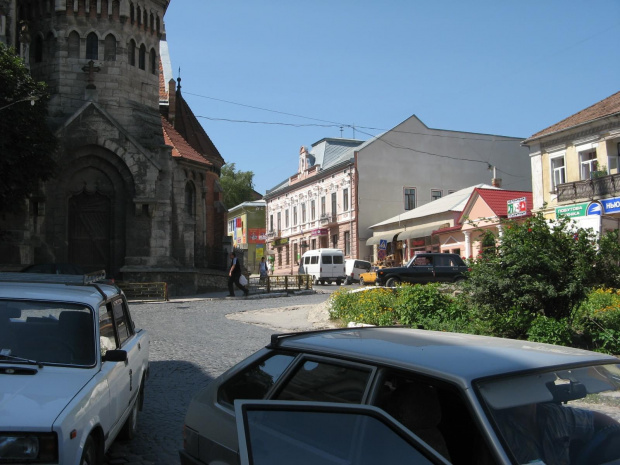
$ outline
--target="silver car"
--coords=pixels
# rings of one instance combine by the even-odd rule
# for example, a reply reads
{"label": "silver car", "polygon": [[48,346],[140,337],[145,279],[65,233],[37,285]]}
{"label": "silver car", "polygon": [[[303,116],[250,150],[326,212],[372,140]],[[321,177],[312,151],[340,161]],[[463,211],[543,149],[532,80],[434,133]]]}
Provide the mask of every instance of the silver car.
{"label": "silver car", "polygon": [[227,371],[194,396],[185,419],[184,448],[180,452],[181,464],[295,463],[300,464],[443,463],[466,464],[620,464],[620,363],[616,357],[571,348],[514,340],[404,328],[370,327],[274,335],[269,345]]}

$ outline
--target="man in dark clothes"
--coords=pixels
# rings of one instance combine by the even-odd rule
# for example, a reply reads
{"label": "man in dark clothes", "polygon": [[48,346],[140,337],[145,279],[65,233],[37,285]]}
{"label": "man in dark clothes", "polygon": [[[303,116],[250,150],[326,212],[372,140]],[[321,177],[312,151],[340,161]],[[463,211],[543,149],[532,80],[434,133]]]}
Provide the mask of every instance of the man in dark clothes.
{"label": "man in dark clothes", "polygon": [[231,260],[231,266],[229,272],[228,286],[229,292],[229,296],[235,296],[233,284],[243,291],[246,297],[249,293],[248,289],[240,284],[239,280],[241,276],[241,267],[236,256],[235,252],[231,252],[230,256]]}

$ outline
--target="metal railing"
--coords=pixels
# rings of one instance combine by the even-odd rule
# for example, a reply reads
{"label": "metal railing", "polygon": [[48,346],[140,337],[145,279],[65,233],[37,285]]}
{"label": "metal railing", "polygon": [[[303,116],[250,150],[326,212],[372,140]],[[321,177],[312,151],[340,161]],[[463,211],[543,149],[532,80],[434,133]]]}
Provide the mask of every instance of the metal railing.
{"label": "metal railing", "polygon": [[582,199],[591,199],[598,198],[610,195],[614,195],[620,192],[620,173],[596,178],[561,184],[556,187],[557,198],[558,202]]}
{"label": "metal railing", "polygon": [[255,276],[250,277],[248,286],[250,291],[254,293],[290,292],[313,289],[313,282],[310,275],[284,275],[282,276],[269,276],[265,278],[253,277]]}

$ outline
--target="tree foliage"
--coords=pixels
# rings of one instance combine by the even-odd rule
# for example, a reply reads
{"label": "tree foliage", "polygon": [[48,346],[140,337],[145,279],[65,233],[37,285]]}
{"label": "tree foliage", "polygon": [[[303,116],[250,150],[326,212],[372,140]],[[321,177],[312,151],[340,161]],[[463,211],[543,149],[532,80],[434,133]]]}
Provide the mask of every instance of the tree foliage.
{"label": "tree foliage", "polygon": [[546,220],[540,213],[523,222],[509,221],[504,222],[501,241],[497,241],[494,249],[490,248],[473,262],[471,271],[465,285],[473,304],[487,310],[489,317],[512,314],[512,318],[522,319],[524,331],[538,314],[558,320],[571,317],[573,309],[586,298],[590,288],[596,281],[597,245],[593,231],[576,228],[570,219]]}
{"label": "tree foliage", "polygon": [[41,181],[45,181],[53,175],[56,165],[53,158],[58,142],[46,123],[48,97],[44,83],[34,81],[25,65],[12,48],[8,48],[0,43],[0,213],[18,211],[23,204],[23,200],[38,190]]}
{"label": "tree foliage", "polygon": [[230,163],[222,166],[220,181],[224,195],[224,204],[228,210],[244,202],[253,200],[254,186],[253,181],[254,173],[251,171],[237,171],[235,168],[235,163]]}

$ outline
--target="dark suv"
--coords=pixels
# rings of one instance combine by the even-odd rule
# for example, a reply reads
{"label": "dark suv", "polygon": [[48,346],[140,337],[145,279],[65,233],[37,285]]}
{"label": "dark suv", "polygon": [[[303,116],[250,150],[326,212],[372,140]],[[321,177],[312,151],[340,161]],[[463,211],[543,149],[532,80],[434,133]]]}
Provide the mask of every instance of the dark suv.
{"label": "dark suv", "polygon": [[465,279],[465,274],[468,270],[467,266],[461,258],[456,254],[440,253],[422,253],[415,256],[407,265],[402,267],[384,268],[377,271],[376,284],[380,286],[385,286],[392,287],[401,282],[416,284],[421,284],[433,282],[455,282]]}

